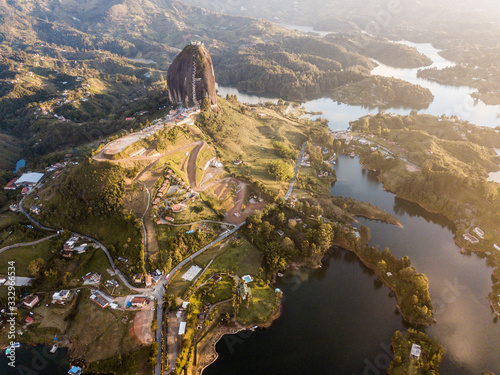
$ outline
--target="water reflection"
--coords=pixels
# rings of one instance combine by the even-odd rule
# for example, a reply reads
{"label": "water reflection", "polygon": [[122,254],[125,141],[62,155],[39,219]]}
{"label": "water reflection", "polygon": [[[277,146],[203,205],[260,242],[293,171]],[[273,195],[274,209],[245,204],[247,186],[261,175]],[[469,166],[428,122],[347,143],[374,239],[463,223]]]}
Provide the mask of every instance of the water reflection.
{"label": "water reflection", "polygon": [[410,217],[422,217],[428,222],[439,225],[444,228],[452,232],[456,232],[456,227],[454,223],[442,215],[440,214],[429,212],[419,205],[413,203],[407,200],[395,196],[393,210],[396,216],[402,216],[406,214]]}
{"label": "water reflection", "polygon": [[[500,111],[500,106],[487,105],[483,102],[472,98],[470,94],[475,93],[477,89],[465,86],[456,86],[444,85],[428,80],[417,77],[418,69],[406,69],[396,68],[379,63],[377,67],[373,69],[372,74],[402,79],[429,89],[434,94],[434,99],[427,109],[400,107],[382,108],[389,112],[407,116],[413,108],[421,113],[425,113],[437,116],[445,114],[449,116],[456,115],[460,118],[482,126],[496,127],[500,125],[500,119],[498,115]],[[303,104],[308,111],[325,113],[320,117],[327,119],[332,130],[346,130],[350,122],[370,113],[375,113],[379,111],[379,107],[355,106],[336,102],[329,98],[320,98],[307,101]],[[403,43],[415,48],[433,60],[431,67],[443,68],[447,66],[452,66],[455,64],[439,56],[439,51],[427,43],[413,43],[404,41]],[[219,95],[224,96],[228,93],[237,95],[241,102],[255,104],[261,102],[270,101],[270,97],[263,94],[256,95],[244,93],[233,87],[218,86]],[[273,102],[277,102],[275,96]]]}
{"label": "water reflection", "polygon": [[463,255],[453,241],[454,224],[441,215],[431,213],[411,202],[397,198],[394,194],[384,191],[381,184],[376,180],[376,174],[369,172],[362,173],[362,168],[355,159],[341,156],[336,166],[336,171],[339,179],[331,191],[336,195],[348,196],[377,205],[386,211],[395,215],[404,224],[403,228],[359,218],[359,225],[370,226],[372,237],[370,244],[380,248],[389,247],[396,257],[409,256],[417,270],[426,274],[429,279],[430,291],[435,313],[438,323],[426,329],[430,335],[437,338],[446,348],[446,354],[441,373],[446,374],[476,374],[487,368],[493,371],[500,369],[500,362],[496,354],[496,348],[500,347],[500,330],[487,298],[491,285],[492,262],[485,262],[484,257],[471,253]]}

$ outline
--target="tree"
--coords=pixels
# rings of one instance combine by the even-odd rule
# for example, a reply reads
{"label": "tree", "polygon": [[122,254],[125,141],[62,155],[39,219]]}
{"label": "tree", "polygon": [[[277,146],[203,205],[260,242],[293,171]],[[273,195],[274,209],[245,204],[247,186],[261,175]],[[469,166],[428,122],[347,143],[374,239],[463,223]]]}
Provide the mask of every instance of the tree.
{"label": "tree", "polygon": [[281,247],[282,247],[286,254],[291,254],[295,252],[295,245],[293,241],[288,237],[285,237],[281,243]]}
{"label": "tree", "polygon": [[365,244],[367,244],[370,238],[370,228],[367,227],[363,225],[360,228],[360,234],[361,242]]}
{"label": "tree", "polygon": [[247,219],[247,223],[251,224],[258,225],[262,223],[262,212],[259,210],[255,210]]}
{"label": "tree", "polygon": [[264,255],[265,262],[269,270],[272,272],[278,271],[284,269],[286,266],[286,259],[283,253],[283,249],[281,247],[278,243],[273,241],[274,242],[269,242],[264,246],[264,250],[265,256]]}
{"label": "tree", "polygon": [[38,275],[41,269],[45,265],[45,261],[41,258],[37,258],[37,259],[31,261],[28,266],[28,271],[31,277],[32,275],[33,277]]}
{"label": "tree", "polygon": [[319,249],[323,250],[323,251],[329,248],[331,244],[333,237],[333,232],[332,227],[328,224],[325,223],[321,224],[316,234],[316,240],[319,247]]}
{"label": "tree", "polygon": [[280,160],[276,160],[267,164],[267,170],[269,174],[275,177],[277,181],[289,181],[293,176],[294,171],[292,166]]}
{"label": "tree", "polygon": [[261,232],[265,238],[269,238],[271,234],[275,227],[268,222],[269,221],[263,221],[261,227]]}

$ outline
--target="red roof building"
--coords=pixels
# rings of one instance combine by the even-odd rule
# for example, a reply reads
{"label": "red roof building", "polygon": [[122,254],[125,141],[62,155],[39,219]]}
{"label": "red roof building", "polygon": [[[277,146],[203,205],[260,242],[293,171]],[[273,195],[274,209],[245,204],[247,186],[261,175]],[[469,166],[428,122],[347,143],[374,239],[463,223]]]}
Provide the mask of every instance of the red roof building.
{"label": "red roof building", "polygon": [[170,207],[174,213],[180,212],[186,209],[187,208],[186,204],[180,203],[172,205]]}
{"label": "red roof building", "polygon": [[15,178],[10,181],[9,182],[4,188],[4,189],[9,190],[13,190],[17,189],[16,180],[17,182],[18,178]]}

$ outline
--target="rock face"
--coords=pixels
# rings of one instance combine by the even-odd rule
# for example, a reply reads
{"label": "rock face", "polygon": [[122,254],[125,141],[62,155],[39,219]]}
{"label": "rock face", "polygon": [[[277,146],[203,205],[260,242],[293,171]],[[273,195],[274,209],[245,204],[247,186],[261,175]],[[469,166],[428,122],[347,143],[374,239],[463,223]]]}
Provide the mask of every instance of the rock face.
{"label": "rock face", "polygon": [[217,99],[213,66],[211,57],[203,44],[199,43],[193,43],[186,46],[179,55],[177,55],[168,70],[167,77],[168,90],[170,100],[174,103],[182,103],[183,107],[188,107],[201,104],[204,97],[208,97],[214,107],[217,103]]}

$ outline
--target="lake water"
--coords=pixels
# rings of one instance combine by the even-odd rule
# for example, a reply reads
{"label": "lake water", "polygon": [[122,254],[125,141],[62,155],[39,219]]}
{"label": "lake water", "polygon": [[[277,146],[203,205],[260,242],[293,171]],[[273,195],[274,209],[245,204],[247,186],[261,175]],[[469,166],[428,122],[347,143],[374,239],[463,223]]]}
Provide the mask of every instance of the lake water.
{"label": "lake water", "polygon": [[[341,250],[335,250],[326,259],[322,269],[307,272],[310,278],[298,284],[294,278],[280,281],[279,286],[284,292],[285,299],[283,315],[270,329],[257,331],[248,337],[226,336],[216,345],[220,358],[205,370],[203,374],[381,374],[388,364],[386,349],[395,330],[405,329],[401,317],[395,313],[395,299],[389,296],[388,287],[380,287],[372,273],[350,254]],[[485,370],[500,373],[500,327],[487,299],[491,286],[492,266],[478,256],[461,254],[454,242],[454,224],[442,216],[430,213],[416,204],[397,198],[394,194],[384,191],[374,173],[362,169],[357,160],[341,156],[336,167],[338,180],[332,188],[332,194],[351,197],[377,205],[397,217],[403,224],[403,228],[361,218],[358,224],[370,227],[372,236],[371,244],[381,249],[388,246],[396,257],[409,256],[417,270],[426,274],[429,279],[431,296],[438,323],[426,329],[427,333],[445,346],[446,354],[440,369],[441,374],[479,374]],[[399,69],[380,64],[372,73],[404,79],[430,89],[435,97],[433,103],[419,113],[455,115],[478,125],[493,127],[500,126],[500,106],[488,106],[481,102],[471,100],[472,88],[442,85],[415,77],[418,69]],[[332,130],[346,130],[348,123],[378,109],[336,103],[327,97],[303,103],[308,111],[322,111]],[[429,44],[416,44],[405,42],[431,58],[435,66],[440,68],[454,64],[439,56],[438,51]],[[269,99],[258,96],[241,93],[235,88],[219,87],[220,94],[236,94],[242,102],[257,103]],[[408,114],[412,108],[389,108],[389,112]]]}
{"label": "lake water", "polygon": [[49,351],[51,347],[49,346],[37,346],[35,347],[23,345],[20,348],[16,349],[16,369],[8,365],[9,360],[5,355],[3,350],[0,356],[0,374],[5,375],[63,375],[67,374],[70,367],[67,348],[59,348],[56,353],[52,354]]}
{"label": "lake water", "polygon": [[[388,357],[384,349],[390,346],[390,340],[395,331],[405,329],[401,316],[395,313],[396,303],[388,288],[379,285],[372,273],[349,252],[335,249],[327,258],[322,269],[309,271],[309,280],[298,283],[294,279],[282,281],[278,286],[285,292],[284,314],[270,329],[258,331],[248,337],[229,336],[221,340],[216,347],[221,357],[204,371],[204,375],[227,374],[381,374]],[[454,224],[441,215],[429,213],[418,205],[401,199],[383,190],[374,173],[362,169],[357,159],[341,156],[336,166],[338,180],[332,188],[332,194],[351,197],[378,205],[401,220],[403,228],[361,218],[358,224],[370,227],[372,236],[371,244],[381,249],[388,247],[396,257],[409,256],[417,270],[426,274],[429,279],[431,295],[438,323],[426,329],[427,333],[445,346],[446,355],[441,367],[440,374],[480,374],[483,369],[500,372],[500,359],[497,352],[500,345],[500,328],[486,298],[490,290],[492,270],[484,260],[474,255],[462,255],[453,241]]]}
{"label": "lake water", "polygon": [[[454,86],[444,85],[428,80],[417,77],[418,69],[401,69],[380,64],[371,72],[377,75],[402,79],[429,89],[434,94],[434,99],[427,109],[414,109],[421,113],[425,113],[440,116],[444,114],[448,116],[455,115],[462,119],[478,125],[492,127],[500,126],[500,106],[485,105],[482,101],[473,99],[470,94],[476,92],[476,89],[464,86]],[[348,128],[349,122],[371,113],[378,113],[379,107],[355,106],[336,102],[329,98],[321,98],[314,100],[306,101],[303,105],[308,111],[325,112],[321,117],[328,119],[331,130],[344,130]],[[430,67],[442,68],[455,65],[454,63],[443,58],[438,54],[439,50],[435,48],[430,44],[421,43],[401,42],[415,48],[420,52],[428,56],[434,62]],[[255,104],[264,101],[272,101],[276,102],[276,98],[272,100],[266,95],[255,95],[241,92],[234,87],[218,86],[219,95],[236,94],[241,102]],[[403,115],[409,114],[413,108],[407,107],[391,107],[385,111]]]}
{"label": "lake water", "polygon": [[[390,362],[388,348],[394,331],[406,329],[400,316],[396,311],[396,301],[387,288],[379,283],[371,271],[362,265],[353,254],[335,248],[326,259],[322,269],[304,271],[305,280],[289,275],[278,283],[285,296],[283,316],[270,328],[238,336],[226,336],[216,345],[221,357],[203,374],[381,374]],[[474,255],[462,255],[453,241],[453,224],[442,216],[429,213],[417,205],[400,199],[382,189],[374,174],[363,170],[356,159],[341,157],[336,167],[338,179],[332,190],[333,194],[352,197],[375,204],[398,217],[404,228],[361,219],[358,224],[370,226],[372,237],[371,244],[380,248],[389,247],[397,257],[408,255],[416,269],[429,277],[431,295],[438,323],[425,330],[429,335],[438,339],[446,347],[446,355],[441,367],[441,374],[479,374],[486,369],[500,373],[500,358],[497,354],[500,343],[500,328],[486,298],[491,288],[491,269],[484,260]],[[498,106],[489,106],[479,103],[469,103],[467,98],[474,89],[441,85],[416,78],[416,69],[400,69],[379,65],[373,73],[401,78],[430,88],[436,98],[428,109],[420,111],[437,115],[450,114],[486,126],[499,126]],[[61,348],[55,358],[46,358],[44,347],[21,347],[16,360],[39,375],[65,375],[69,367],[67,351]],[[346,130],[349,122],[379,109],[335,103],[328,97],[304,103],[309,111],[323,111],[333,130]],[[219,87],[219,94],[237,94],[240,101],[252,103],[268,100],[272,97],[244,94],[233,88]],[[431,45],[420,44],[415,46],[432,58],[439,67],[450,63],[440,59]],[[2,354],[0,358],[1,374],[20,374],[8,368],[6,357]],[[390,108],[391,112],[407,114],[411,108]]]}
{"label": "lake water", "polygon": [[16,166],[14,171],[15,173],[21,168],[25,167],[26,165],[26,160],[24,159],[19,159],[21,160],[17,161]]}

